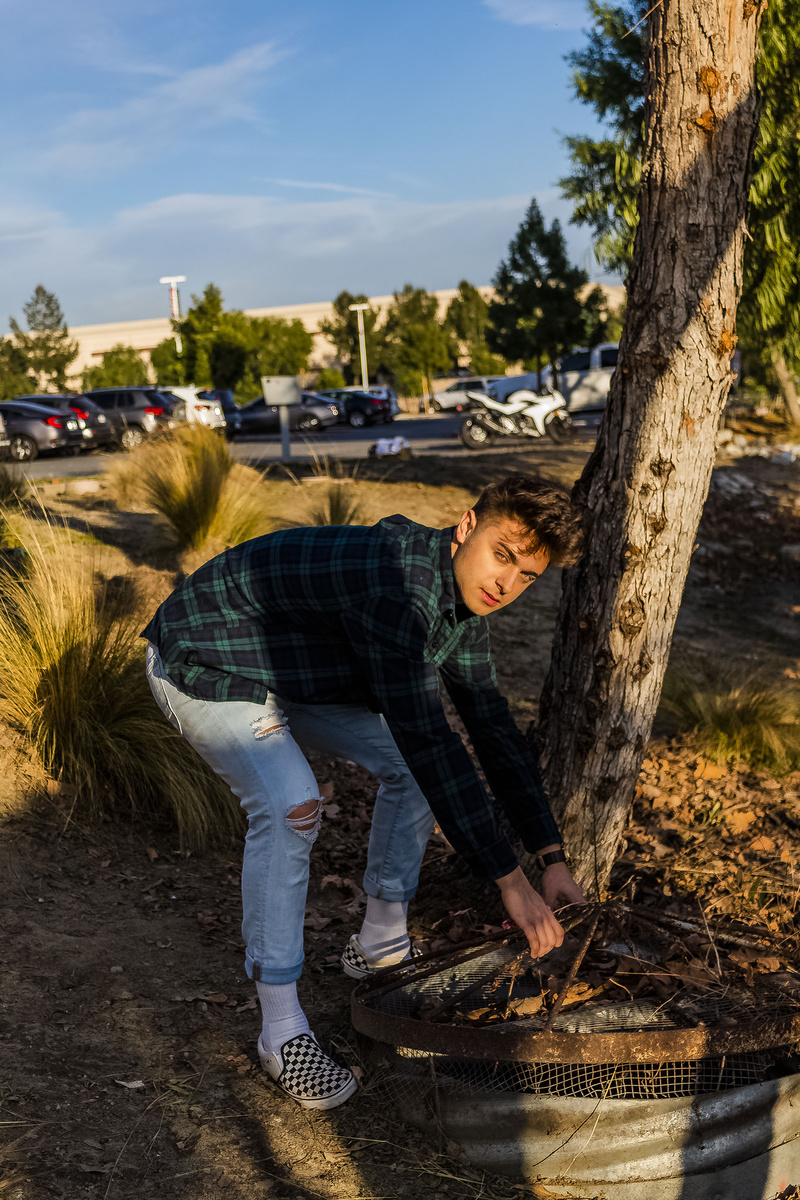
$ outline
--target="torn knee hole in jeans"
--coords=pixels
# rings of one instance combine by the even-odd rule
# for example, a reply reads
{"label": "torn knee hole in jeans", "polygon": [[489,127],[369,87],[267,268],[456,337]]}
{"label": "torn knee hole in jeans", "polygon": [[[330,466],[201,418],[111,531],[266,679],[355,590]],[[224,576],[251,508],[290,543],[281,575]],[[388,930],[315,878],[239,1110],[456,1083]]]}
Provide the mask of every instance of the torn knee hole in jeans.
{"label": "torn knee hole in jeans", "polygon": [[263,738],[286,727],[286,722],[282,717],[269,714],[258,718],[250,723],[250,727],[254,734],[256,740]]}
{"label": "torn knee hole in jeans", "polygon": [[320,799],[314,799],[293,807],[286,813],[286,823],[291,830],[307,841],[312,842],[316,839],[320,827],[322,815],[322,804]]}

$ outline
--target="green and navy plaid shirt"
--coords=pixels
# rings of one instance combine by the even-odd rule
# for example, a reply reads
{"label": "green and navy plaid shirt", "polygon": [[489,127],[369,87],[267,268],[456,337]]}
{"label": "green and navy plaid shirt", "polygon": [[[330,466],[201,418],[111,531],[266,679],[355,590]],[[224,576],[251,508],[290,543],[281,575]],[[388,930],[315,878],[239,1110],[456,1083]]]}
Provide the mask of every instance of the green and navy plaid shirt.
{"label": "green and navy plaid shirt", "polygon": [[537,762],[498,691],[490,653],[486,619],[469,613],[457,600],[451,553],[452,529],[436,530],[395,515],[372,526],[301,528],[272,533],[231,548],[196,571],[161,605],[143,635],[158,647],[168,678],[188,695],[207,700],[264,702],[269,691],[303,704],[363,703],[383,714],[403,756],[448,840],[476,871],[495,879],[512,871],[518,862],[460,736],[449,727],[438,688],[441,680],[459,712],[495,796],[527,850],[534,851],[561,840],[544,791]]}

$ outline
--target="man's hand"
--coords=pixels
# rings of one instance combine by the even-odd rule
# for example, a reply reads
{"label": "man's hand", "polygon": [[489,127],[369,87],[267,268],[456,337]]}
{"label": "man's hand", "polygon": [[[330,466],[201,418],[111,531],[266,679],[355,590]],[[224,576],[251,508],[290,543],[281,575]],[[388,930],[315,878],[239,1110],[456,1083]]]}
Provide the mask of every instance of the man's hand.
{"label": "man's hand", "polygon": [[546,868],[542,876],[542,893],[547,904],[553,911],[564,905],[579,903],[585,903],[586,898],[582,889],[575,881],[565,863],[556,863]]}
{"label": "man's hand", "polygon": [[563,943],[564,932],[548,905],[529,883],[521,868],[517,867],[514,872],[495,881],[500,888],[504,905],[511,920],[522,929],[529,941],[532,956],[537,959]]}

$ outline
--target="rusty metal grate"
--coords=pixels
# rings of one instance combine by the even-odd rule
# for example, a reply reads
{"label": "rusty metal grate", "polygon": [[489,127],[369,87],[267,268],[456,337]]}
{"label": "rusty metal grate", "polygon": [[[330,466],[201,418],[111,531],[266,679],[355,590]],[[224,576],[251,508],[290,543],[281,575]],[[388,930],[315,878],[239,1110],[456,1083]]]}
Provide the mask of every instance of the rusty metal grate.
{"label": "rusty metal grate", "polygon": [[[758,1052],[800,1042],[800,976],[783,969],[787,957],[768,935],[729,923],[712,931],[703,923],[616,902],[575,907],[564,925],[571,933],[562,949],[533,961],[519,929],[429,954],[360,983],[353,995],[352,1012],[355,1028],[381,1042],[453,1060],[489,1063],[482,1068],[490,1074],[501,1064],[526,1067],[527,1076],[546,1065],[551,1072],[568,1063],[602,1073],[629,1064],[627,1087],[643,1087],[671,1064],[684,1063],[693,1095],[707,1063],[724,1080],[735,1076],[733,1064],[755,1054],[753,1070],[760,1070]],[[766,962],[771,969],[756,975],[748,960]],[[696,955],[703,946],[706,966]]]}

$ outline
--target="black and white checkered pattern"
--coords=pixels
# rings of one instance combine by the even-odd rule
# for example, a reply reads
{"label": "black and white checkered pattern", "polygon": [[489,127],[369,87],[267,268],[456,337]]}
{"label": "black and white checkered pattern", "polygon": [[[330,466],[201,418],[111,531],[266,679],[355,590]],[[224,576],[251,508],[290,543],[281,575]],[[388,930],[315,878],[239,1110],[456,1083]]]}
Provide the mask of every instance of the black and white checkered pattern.
{"label": "black and white checkered pattern", "polygon": [[341,961],[344,972],[351,978],[360,979],[373,975],[377,972],[390,966],[395,966],[400,962],[416,957],[418,952],[412,948],[404,955],[400,956],[396,954],[380,959],[368,957],[361,948],[357,935],[352,935],[341,957]]}
{"label": "black and white checkered pattern", "polygon": [[343,1102],[356,1090],[356,1081],[351,1071],[340,1066],[323,1052],[312,1033],[303,1033],[285,1043],[279,1052],[266,1056],[260,1042],[259,1047],[262,1063],[269,1074],[286,1093],[305,1107],[329,1108]]}

